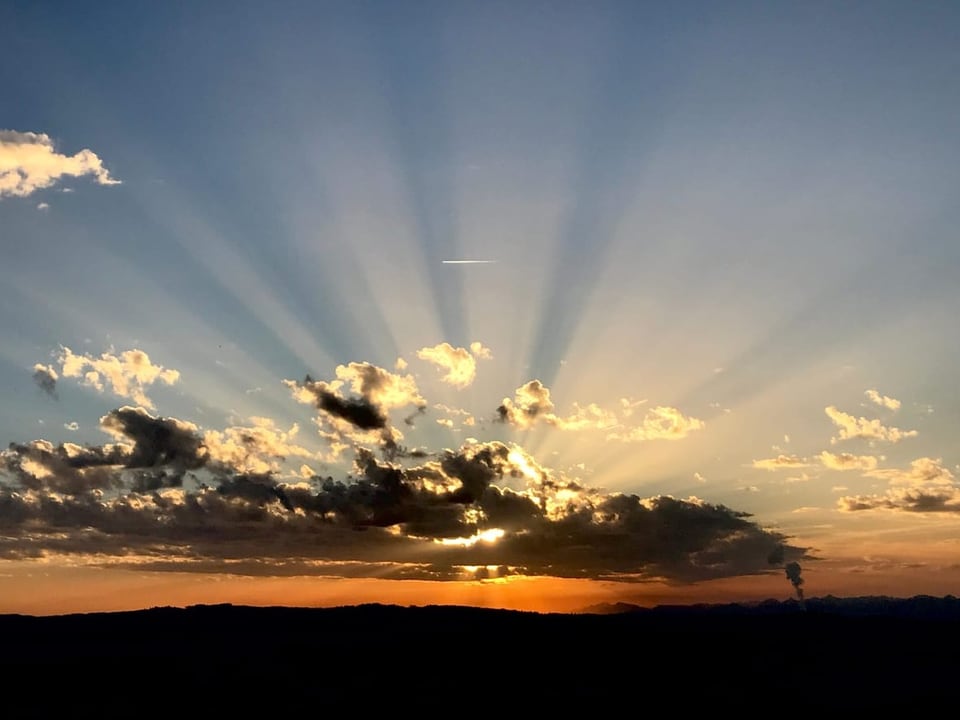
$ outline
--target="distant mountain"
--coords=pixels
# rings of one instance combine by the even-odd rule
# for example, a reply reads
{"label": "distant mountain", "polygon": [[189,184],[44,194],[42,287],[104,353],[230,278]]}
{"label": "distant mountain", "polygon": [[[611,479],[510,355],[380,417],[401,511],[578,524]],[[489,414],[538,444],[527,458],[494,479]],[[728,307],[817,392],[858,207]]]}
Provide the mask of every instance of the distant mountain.
{"label": "distant mountain", "polygon": [[601,603],[590,605],[579,610],[577,612],[581,614],[591,614],[602,615],[626,613],[647,610],[647,608],[634,604],[622,602],[614,603]]}
{"label": "distant mountain", "polygon": [[921,595],[908,598],[898,598],[883,596],[871,596],[840,598],[828,595],[822,598],[813,598],[802,601],[791,599],[785,601],[769,600],[753,603],[674,605],[661,605],[650,608],[623,602],[593,604],[578,610],[579,614],[604,615],[630,613],[645,613],[657,616],[698,616],[702,617],[784,615],[801,613],[847,617],[889,617],[949,620],[960,620],[960,599],[951,595],[939,597]]}

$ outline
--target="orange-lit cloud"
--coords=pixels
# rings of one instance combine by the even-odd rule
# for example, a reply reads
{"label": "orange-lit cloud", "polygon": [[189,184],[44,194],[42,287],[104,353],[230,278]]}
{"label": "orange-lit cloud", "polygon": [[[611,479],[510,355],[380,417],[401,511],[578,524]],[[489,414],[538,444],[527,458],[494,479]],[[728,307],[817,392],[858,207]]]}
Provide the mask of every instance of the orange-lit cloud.
{"label": "orange-lit cloud", "polygon": [[639,425],[628,421],[637,407],[646,401],[621,400],[621,420],[614,411],[602,407],[595,403],[584,405],[573,403],[570,414],[560,415],[556,413],[549,389],[538,380],[534,379],[517,388],[513,398],[504,398],[497,410],[500,421],[525,429],[541,422],[561,430],[573,431],[582,430],[596,430],[607,431],[606,439],[624,442],[638,442],[662,439],[673,440],[685,438],[690,432],[702,429],[705,425],[702,420],[684,415],[679,409],[667,406],[659,406],[647,410]]}
{"label": "orange-lit cloud", "polygon": [[476,359],[489,359],[491,355],[490,350],[478,342],[471,343],[470,350],[460,347],[455,348],[448,343],[444,342],[432,347],[424,347],[417,351],[417,357],[430,363],[445,371],[442,381],[461,389],[471,385],[476,376]]}
{"label": "orange-lit cloud", "polygon": [[854,416],[839,410],[834,406],[829,406],[824,409],[826,414],[839,429],[838,437],[832,439],[833,442],[858,438],[870,440],[880,440],[892,443],[897,443],[903,439],[917,436],[918,432],[914,430],[905,431],[895,427],[884,426],[880,420]]}
{"label": "orange-lit cloud", "polygon": [[923,457],[913,461],[908,469],[874,469],[865,474],[870,477],[886,479],[892,487],[885,493],[877,495],[846,496],[839,499],[838,506],[841,510],[851,512],[877,509],[921,513],[960,513],[960,489],[952,472],[943,465],[942,459]]}
{"label": "orange-lit cloud", "polygon": [[757,460],[752,461],[752,466],[757,469],[774,470],[786,468],[805,468],[811,466],[807,460],[796,455],[789,455],[781,454],[776,457]]}
{"label": "orange-lit cloud", "polygon": [[857,470],[866,471],[876,469],[878,462],[878,458],[867,455],[856,455],[848,453],[841,453],[835,454],[824,450],[819,456],[822,464],[829,469],[845,471],[850,470]]}
{"label": "orange-lit cloud", "polygon": [[870,401],[882,407],[895,411],[900,409],[901,405],[900,401],[891,397],[882,395],[875,389],[869,389],[864,392]]}

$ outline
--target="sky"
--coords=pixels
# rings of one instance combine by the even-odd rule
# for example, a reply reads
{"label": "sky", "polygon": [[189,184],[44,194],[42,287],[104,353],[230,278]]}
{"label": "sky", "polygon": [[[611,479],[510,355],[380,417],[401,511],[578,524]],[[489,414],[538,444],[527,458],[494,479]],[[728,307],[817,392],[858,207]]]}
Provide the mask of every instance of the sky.
{"label": "sky", "polygon": [[255,604],[450,603],[559,612],[617,600],[645,605],[864,595],[960,594],[960,334],[960,237],[960,7],[950,2],[430,2],[34,3],[13,1],[0,6],[0,250],[0,612],[50,613],[220,602]]}

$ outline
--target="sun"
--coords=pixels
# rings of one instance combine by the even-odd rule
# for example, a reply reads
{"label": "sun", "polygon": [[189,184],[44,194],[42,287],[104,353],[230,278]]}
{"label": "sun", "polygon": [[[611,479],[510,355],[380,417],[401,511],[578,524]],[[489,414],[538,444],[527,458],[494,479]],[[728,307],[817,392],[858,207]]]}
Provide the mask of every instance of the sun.
{"label": "sun", "polygon": [[470,547],[480,542],[488,544],[493,544],[500,540],[506,534],[504,530],[499,528],[491,528],[486,530],[480,531],[469,537],[445,538],[438,540],[439,544],[450,546]]}

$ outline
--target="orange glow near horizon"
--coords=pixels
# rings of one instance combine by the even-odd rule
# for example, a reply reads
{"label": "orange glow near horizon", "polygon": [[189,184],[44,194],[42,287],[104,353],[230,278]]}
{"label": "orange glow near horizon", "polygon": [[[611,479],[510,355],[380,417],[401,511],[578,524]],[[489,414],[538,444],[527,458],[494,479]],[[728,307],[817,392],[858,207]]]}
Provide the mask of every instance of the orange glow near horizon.
{"label": "orange glow near horizon", "polygon": [[[227,603],[256,606],[328,607],[372,603],[412,606],[459,605],[538,612],[578,612],[591,605],[621,602],[644,606],[785,600],[793,597],[792,588],[781,572],[682,585],[659,582],[623,583],[590,580],[513,576],[486,580],[438,581],[288,577],[267,578],[219,574],[142,572],[130,570],[48,566],[42,568],[31,562],[9,563],[0,579],[0,614],[13,613],[36,615],[136,610],[153,607]],[[879,572],[867,568],[850,570],[848,562],[808,563],[804,569],[808,597],[876,595],[894,596],[960,594],[960,568],[941,566],[917,567],[891,561],[892,568]]]}

